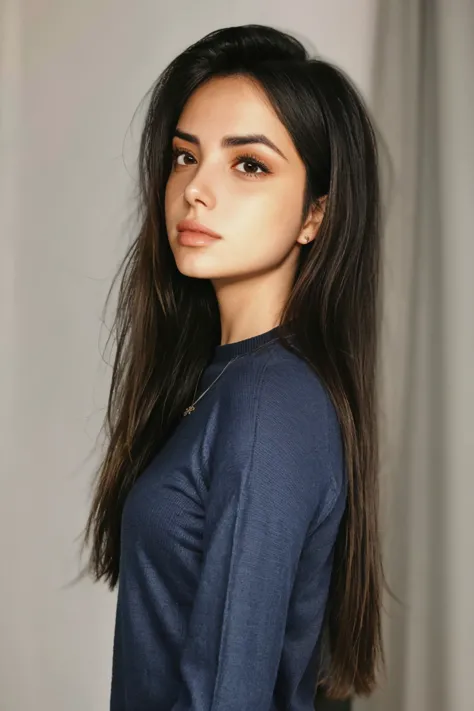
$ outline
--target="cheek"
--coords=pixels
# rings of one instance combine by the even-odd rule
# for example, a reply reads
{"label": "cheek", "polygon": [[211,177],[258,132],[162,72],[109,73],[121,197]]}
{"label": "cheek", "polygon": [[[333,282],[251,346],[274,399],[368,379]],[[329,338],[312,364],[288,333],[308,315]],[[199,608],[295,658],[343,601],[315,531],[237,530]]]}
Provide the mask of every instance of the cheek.
{"label": "cheek", "polygon": [[299,232],[301,220],[302,200],[294,186],[287,190],[280,189],[269,190],[268,193],[258,195],[242,204],[239,214],[233,222],[232,233],[235,237],[235,245],[249,250],[249,254],[258,255],[265,258],[273,255],[277,260],[283,256],[294,246],[294,242]]}
{"label": "cheek", "polygon": [[175,222],[183,216],[179,212],[179,196],[177,187],[174,181],[170,180],[167,184],[165,189],[164,202],[165,218],[167,229],[169,232]]}
{"label": "cheek", "polygon": [[168,214],[167,214],[170,210],[172,206],[173,198],[173,192],[172,185],[170,181],[168,181],[166,185],[164,199],[164,203],[166,215],[168,216]]}

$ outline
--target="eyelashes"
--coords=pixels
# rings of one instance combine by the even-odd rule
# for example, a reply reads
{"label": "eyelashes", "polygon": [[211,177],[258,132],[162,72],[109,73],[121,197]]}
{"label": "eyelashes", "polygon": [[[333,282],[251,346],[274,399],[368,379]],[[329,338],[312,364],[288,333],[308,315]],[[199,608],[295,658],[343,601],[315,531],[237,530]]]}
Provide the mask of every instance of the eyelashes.
{"label": "eyelashes", "polygon": [[[251,153],[244,153],[237,156],[233,164],[238,166],[241,162],[249,166],[260,169],[261,172],[254,172],[238,171],[247,177],[252,178],[259,178],[266,174],[270,174],[271,172],[267,165],[260,160],[257,156]],[[180,156],[190,156],[194,161],[194,156],[189,151],[173,147],[172,150],[172,164],[174,169],[177,165],[177,161]],[[181,165],[181,167],[186,167],[186,165]]]}

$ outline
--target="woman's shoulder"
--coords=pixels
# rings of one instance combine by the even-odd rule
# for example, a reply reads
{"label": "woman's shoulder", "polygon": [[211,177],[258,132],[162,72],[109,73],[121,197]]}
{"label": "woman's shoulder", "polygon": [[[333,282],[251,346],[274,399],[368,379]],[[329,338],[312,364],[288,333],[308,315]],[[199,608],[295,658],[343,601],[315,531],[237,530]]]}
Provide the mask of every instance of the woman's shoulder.
{"label": "woman's shoulder", "polygon": [[328,464],[330,470],[337,472],[338,485],[342,484],[343,457],[342,434],[337,413],[327,388],[315,370],[300,356],[277,342],[259,352],[243,358],[235,364],[234,378],[227,380],[221,401],[226,418],[234,427],[238,424],[243,437],[253,436],[273,442],[277,437],[286,442],[290,440],[306,452],[317,453],[318,458]]}
{"label": "woman's shoulder", "polygon": [[324,501],[330,507],[344,489],[344,463],[341,434],[336,413],[324,384],[311,367],[300,357],[277,343],[252,357],[245,357],[236,362],[233,377],[226,380],[218,400],[218,409],[212,428],[212,461],[221,467],[224,461],[228,482],[240,482],[241,472],[252,470],[251,482],[268,481],[273,486],[280,486],[285,495],[291,496],[298,491],[316,508],[322,507]]}
{"label": "woman's shoulder", "polygon": [[315,370],[297,353],[286,349],[282,344],[276,341],[260,352],[249,354],[235,363],[233,377],[228,379],[225,394],[228,405],[240,405],[243,400],[254,402],[258,409],[266,405],[276,409],[295,414],[299,417],[306,416],[335,420],[336,412],[327,388]]}

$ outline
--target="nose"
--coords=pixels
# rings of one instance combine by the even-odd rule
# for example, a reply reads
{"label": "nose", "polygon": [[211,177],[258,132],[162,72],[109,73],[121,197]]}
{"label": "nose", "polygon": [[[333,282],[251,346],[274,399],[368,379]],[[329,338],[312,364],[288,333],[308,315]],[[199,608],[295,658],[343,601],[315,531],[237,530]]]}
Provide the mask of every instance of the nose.
{"label": "nose", "polygon": [[208,183],[209,182],[204,182],[202,172],[197,171],[193,176],[187,185],[184,191],[184,199],[191,205],[198,203],[204,205],[208,208],[212,208],[215,203],[215,196]]}

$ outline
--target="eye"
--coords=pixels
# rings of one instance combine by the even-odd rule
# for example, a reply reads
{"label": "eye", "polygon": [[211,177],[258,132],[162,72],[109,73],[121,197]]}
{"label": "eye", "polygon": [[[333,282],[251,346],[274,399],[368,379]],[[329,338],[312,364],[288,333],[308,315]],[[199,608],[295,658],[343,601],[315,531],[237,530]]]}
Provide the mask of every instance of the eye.
{"label": "eye", "polygon": [[[238,169],[238,171],[251,178],[258,178],[265,174],[269,174],[271,171],[258,157],[252,154],[245,154],[237,156],[235,166],[243,166],[243,169]],[[191,165],[196,162],[195,158],[189,151],[175,147],[172,147],[172,163],[173,167],[179,166],[184,167]]]}
{"label": "eye", "polygon": [[243,165],[245,169],[239,171],[250,177],[259,177],[263,174],[267,174],[271,172],[266,165],[255,156],[251,154],[246,154],[238,156],[236,165]]}
{"label": "eye", "polygon": [[177,148],[173,147],[172,150],[172,159],[173,165],[177,165],[184,166],[189,165],[189,163],[183,162],[179,162],[180,157],[181,158],[185,159],[189,157],[194,162],[194,157],[189,152],[182,149]]}

